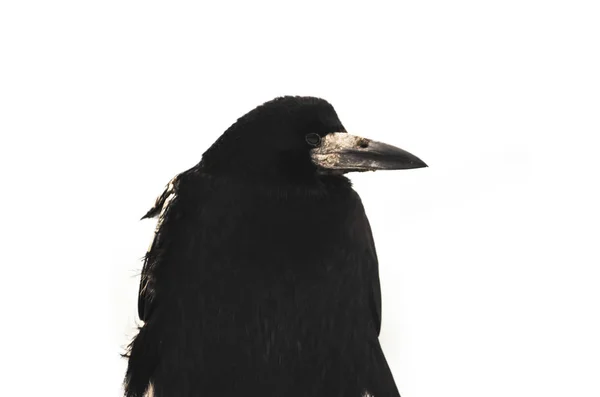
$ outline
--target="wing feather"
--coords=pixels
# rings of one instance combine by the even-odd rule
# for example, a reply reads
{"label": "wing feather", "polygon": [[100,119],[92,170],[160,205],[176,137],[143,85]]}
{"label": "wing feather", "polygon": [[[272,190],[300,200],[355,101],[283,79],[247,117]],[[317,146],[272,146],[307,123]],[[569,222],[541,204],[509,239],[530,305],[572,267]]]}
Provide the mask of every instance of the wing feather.
{"label": "wing feather", "polygon": [[142,219],[158,217],[155,232],[144,259],[144,264],[142,270],[138,298],[138,315],[142,321],[147,321],[152,308],[152,303],[154,299],[154,288],[153,269],[159,260],[161,251],[161,231],[164,220],[172,205],[174,205],[174,200],[177,196],[178,176],[175,176],[168,184],[163,192],[156,200],[155,204],[146,214]]}

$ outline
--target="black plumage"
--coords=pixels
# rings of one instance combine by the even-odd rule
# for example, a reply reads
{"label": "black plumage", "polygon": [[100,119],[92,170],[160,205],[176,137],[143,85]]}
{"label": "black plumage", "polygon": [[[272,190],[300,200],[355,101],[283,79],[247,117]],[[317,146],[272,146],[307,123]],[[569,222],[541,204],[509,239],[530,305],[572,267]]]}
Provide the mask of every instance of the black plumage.
{"label": "black plumage", "polygon": [[143,324],[130,346],[125,385],[127,397],[141,397],[151,388],[155,397],[233,397],[241,396],[322,397],[399,396],[378,340],[381,321],[381,299],[376,252],[369,223],[360,199],[343,173],[371,169],[419,168],[426,165],[417,158],[392,146],[348,135],[331,105],[322,99],[306,97],[282,97],[269,102],[246,114],[227,130],[203,156],[200,164],[176,176],[145,217],[159,217],[155,236],[144,261],[137,309]]}

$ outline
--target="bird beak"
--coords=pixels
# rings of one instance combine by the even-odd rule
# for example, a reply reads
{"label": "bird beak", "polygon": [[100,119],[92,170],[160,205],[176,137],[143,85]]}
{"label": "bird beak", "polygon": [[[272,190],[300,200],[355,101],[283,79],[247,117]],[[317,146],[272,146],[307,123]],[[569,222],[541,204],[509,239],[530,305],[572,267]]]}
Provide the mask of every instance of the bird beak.
{"label": "bird beak", "polygon": [[337,133],[326,134],[319,146],[311,150],[311,157],[314,164],[321,170],[328,170],[341,172],[387,170],[408,169],[427,167],[425,163],[417,157],[408,152],[394,146],[345,133]]}

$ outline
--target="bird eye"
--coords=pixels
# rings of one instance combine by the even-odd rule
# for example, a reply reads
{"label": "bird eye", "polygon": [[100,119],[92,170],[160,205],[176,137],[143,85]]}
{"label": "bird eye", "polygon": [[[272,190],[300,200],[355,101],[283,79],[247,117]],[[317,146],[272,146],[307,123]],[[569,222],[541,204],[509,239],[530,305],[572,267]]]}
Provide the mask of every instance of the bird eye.
{"label": "bird eye", "polygon": [[305,138],[307,143],[312,146],[316,147],[320,145],[321,141],[321,137],[316,133],[308,133]]}

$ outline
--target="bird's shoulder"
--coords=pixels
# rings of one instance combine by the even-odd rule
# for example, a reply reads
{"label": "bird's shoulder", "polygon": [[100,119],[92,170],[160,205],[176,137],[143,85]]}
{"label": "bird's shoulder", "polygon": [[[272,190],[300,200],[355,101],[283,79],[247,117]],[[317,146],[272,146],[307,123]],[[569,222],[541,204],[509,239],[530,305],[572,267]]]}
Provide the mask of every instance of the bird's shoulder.
{"label": "bird's shoulder", "polygon": [[165,187],[163,191],[156,199],[154,204],[141,219],[156,218],[161,219],[175,198],[190,196],[201,194],[202,189],[205,187],[210,177],[204,173],[196,166],[174,176]]}

